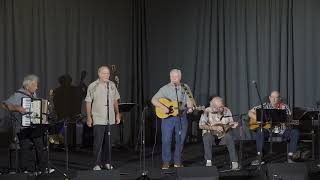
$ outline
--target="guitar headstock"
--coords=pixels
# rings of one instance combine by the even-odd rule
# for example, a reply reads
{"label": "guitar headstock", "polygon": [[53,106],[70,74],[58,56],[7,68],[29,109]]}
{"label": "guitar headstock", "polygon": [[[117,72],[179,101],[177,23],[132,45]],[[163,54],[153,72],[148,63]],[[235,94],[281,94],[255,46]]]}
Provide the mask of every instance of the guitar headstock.
{"label": "guitar headstock", "polygon": [[192,110],[203,111],[207,108],[204,106],[197,106],[192,108],[194,109]]}

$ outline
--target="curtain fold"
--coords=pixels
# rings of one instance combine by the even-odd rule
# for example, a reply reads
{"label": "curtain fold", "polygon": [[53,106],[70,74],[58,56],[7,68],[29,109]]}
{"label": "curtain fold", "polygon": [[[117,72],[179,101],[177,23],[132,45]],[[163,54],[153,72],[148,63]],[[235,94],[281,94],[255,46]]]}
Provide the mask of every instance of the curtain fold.
{"label": "curtain fold", "polygon": [[126,141],[133,142],[138,128],[137,123],[144,105],[158,89],[169,81],[169,70],[176,67],[182,70],[183,82],[189,84],[199,105],[208,103],[210,95],[217,94],[223,97],[228,105],[234,113],[242,113],[259,103],[252,81],[257,81],[262,95],[267,97],[271,90],[279,90],[285,100],[291,107],[298,106],[313,107],[320,98],[320,81],[319,76],[320,58],[320,24],[317,20],[320,16],[320,2],[316,0],[189,0],[182,1],[176,0],[116,0],[95,1],[84,0],[0,0],[0,100],[5,99],[21,85],[22,79],[26,74],[35,73],[40,77],[40,96],[46,98],[48,90],[57,86],[57,77],[68,72],[72,76],[74,84],[78,84],[81,70],[87,70],[89,75],[86,80],[87,84],[97,78],[97,68],[101,65],[116,65],[120,80],[120,91],[123,102],[134,102],[140,105],[127,118],[131,119],[126,125]]}

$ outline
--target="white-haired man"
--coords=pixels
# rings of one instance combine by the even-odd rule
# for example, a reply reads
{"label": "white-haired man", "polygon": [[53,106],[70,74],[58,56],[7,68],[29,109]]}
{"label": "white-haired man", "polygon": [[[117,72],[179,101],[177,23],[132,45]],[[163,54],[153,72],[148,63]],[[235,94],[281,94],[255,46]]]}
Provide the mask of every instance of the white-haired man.
{"label": "white-haired man", "polygon": [[99,79],[93,82],[88,86],[87,95],[85,99],[86,103],[87,117],[87,124],[89,127],[93,127],[94,144],[93,146],[94,162],[94,166],[93,170],[101,170],[101,165],[108,170],[114,169],[110,162],[109,156],[109,144],[110,144],[108,136],[108,126],[109,124],[112,133],[115,129],[115,124],[119,124],[121,117],[119,112],[118,101],[121,98],[114,83],[109,80],[110,74],[110,69],[106,66],[101,66],[98,70]]}
{"label": "white-haired man", "polygon": [[221,134],[222,139],[221,139],[220,143],[223,142],[225,143],[228,149],[231,162],[231,166],[232,170],[239,170],[238,159],[236,152],[233,138],[228,130],[229,129],[225,129],[220,125],[227,125],[231,128],[236,128],[239,124],[233,120],[231,112],[229,108],[225,107],[223,100],[221,97],[216,96],[211,99],[210,103],[210,107],[206,108],[205,112],[202,115],[199,122],[199,128],[202,129],[203,140],[204,148],[204,157],[206,161],[206,166],[212,166],[212,147],[214,144],[218,134]]}
{"label": "white-haired man", "polygon": [[[32,166],[34,165],[30,162],[34,161],[34,155],[31,150],[34,144],[38,160],[38,167],[37,171],[47,172],[46,153],[44,152],[43,133],[39,131],[32,127],[22,127],[22,115],[19,113],[14,113],[15,119],[17,120],[15,125],[16,129],[16,133],[19,139],[20,148],[21,166],[21,171],[33,171]],[[22,87],[18,90],[5,101],[6,104],[17,106],[21,105],[22,99],[26,97],[33,98],[37,98],[36,92],[38,87],[39,78],[35,75],[30,74],[24,77],[23,84],[22,82]]]}
{"label": "white-haired man", "polygon": [[186,112],[192,112],[192,107],[194,106],[185,89],[191,89],[185,84],[181,83],[181,71],[177,69],[172,69],[170,72],[170,83],[164,86],[153,96],[152,101],[153,105],[159,108],[161,108],[164,113],[170,113],[168,107],[158,101],[161,98],[165,98],[172,101],[176,101],[178,99],[180,106],[180,111],[182,112],[179,117],[170,117],[162,119],[161,127],[162,131],[162,159],[163,163],[161,169],[168,169],[170,166],[171,156],[171,141],[173,132],[175,131],[175,138],[176,146],[175,144],[174,163],[174,167],[178,168],[183,167],[181,158],[181,154],[183,149],[184,141],[186,136],[188,123],[187,121]]}
{"label": "white-haired man", "polygon": [[[257,159],[251,162],[253,163],[250,164],[255,165],[264,164],[264,161],[262,161],[263,155],[262,150],[263,152],[264,142],[268,137],[269,139],[270,131],[270,126],[266,126],[261,129],[262,128],[258,128],[255,130],[256,134]],[[288,153],[287,159],[288,163],[293,163],[293,153],[295,153],[296,152],[299,139],[300,132],[298,129],[294,128],[289,128],[285,130],[285,131],[282,135],[283,139],[289,140]],[[269,102],[263,104],[263,108],[266,109],[280,109],[285,110],[287,115],[290,116],[291,112],[289,106],[281,101],[280,92],[278,91],[272,91],[270,94],[269,98]],[[257,109],[261,109],[261,105],[254,107],[248,112],[248,116],[253,119],[256,118],[256,111]]]}

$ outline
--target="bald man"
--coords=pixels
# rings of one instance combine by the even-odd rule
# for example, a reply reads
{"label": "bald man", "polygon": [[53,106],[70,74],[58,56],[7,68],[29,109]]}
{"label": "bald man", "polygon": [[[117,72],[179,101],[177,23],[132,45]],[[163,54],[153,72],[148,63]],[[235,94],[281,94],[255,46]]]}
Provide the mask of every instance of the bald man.
{"label": "bald man", "polygon": [[[205,113],[203,113],[200,119],[199,124],[199,128],[202,129],[203,142],[204,146],[204,157],[206,161],[206,166],[212,166],[212,147],[214,144],[217,137],[213,132],[225,132],[221,126],[217,126],[217,124],[227,124],[231,125],[231,128],[236,128],[239,124],[233,120],[231,112],[229,108],[225,107],[223,100],[221,97],[216,96],[211,99],[210,103],[210,107],[206,108]],[[233,138],[228,130],[222,139],[221,139],[220,143],[225,143],[228,149],[231,163],[231,170],[239,170],[238,158],[236,153],[235,146]]]}
{"label": "bald man", "polygon": [[111,160],[108,155],[109,145],[110,144],[108,136],[108,125],[110,125],[111,132],[115,131],[116,125],[120,123],[121,116],[119,110],[118,103],[120,96],[116,87],[115,83],[109,80],[110,74],[110,69],[106,66],[101,66],[98,70],[98,76],[99,78],[88,86],[87,95],[85,99],[86,103],[87,117],[87,124],[89,127],[93,127],[94,144],[93,147],[94,161],[94,165],[93,170],[101,170],[101,166],[102,167],[108,170],[114,169],[110,162]]}
{"label": "bald man", "polygon": [[[268,128],[259,128],[255,130],[256,134],[256,140],[257,156],[257,160],[252,161],[251,165],[255,165],[264,164],[262,160],[263,155],[262,154],[263,147],[264,143],[264,141],[268,139],[270,134],[270,129]],[[297,148],[297,144],[299,139],[299,130],[297,129],[286,129],[284,133],[282,135],[283,139],[285,139],[289,141],[288,157],[288,163],[293,163],[292,157],[294,152],[296,152]],[[266,109],[281,109],[286,110],[287,115],[291,117],[291,112],[289,106],[281,101],[281,99],[279,91],[272,91],[269,97],[269,102],[263,104],[263,108]],[[252,118],[256,118],[256,111],[257,109],[261,109],[261,105],[260,105],[251,109],[248,113],[249,117]]]}

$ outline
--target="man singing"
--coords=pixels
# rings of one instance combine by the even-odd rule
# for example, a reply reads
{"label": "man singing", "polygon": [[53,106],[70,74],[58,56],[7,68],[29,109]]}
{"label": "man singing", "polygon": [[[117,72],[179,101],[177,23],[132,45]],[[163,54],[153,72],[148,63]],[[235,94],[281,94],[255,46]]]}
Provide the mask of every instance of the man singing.
{"label": "man singing", "polygon": [[[113,132],[116,126],[115,124],[119,124],[121,119],[119,111],[118,102],[120,96],[114,83],[109,80],[110,74],[110,69],[106,66],[101,66],[98,70],[99,79],[95,81],[90,84],[87,91],[87,95],[85,99],[86,103],[87,117],[87,124],[89,127],[93,127],[94,144],[93,146],[94,162],[94,166],[93,170],[101,170],[101,167],[105,168],[110,171],[113,167],[110,162],[109,155],[109,145],[111,145],[111,142],[109,142],[108,131],[108,125],[110,125],[111,132]],[[110,135],[114,133],[109,134]]]}
{"label": "man singing", "polygon": [[171,141],[173,132],[175,131],[175,140],[174,165],[175,168],[183,167],[181,157],[182,149],[183,151],[184,141],[186,136],[188,123],[187,122],[186,112],[192,112],[193,103],[192,102],[187,94],[186,89],[190,88],[185,84],[181,83],[181,71],[177,69],[172,69],[170,72],[170,80],[171,82],[164,86],[153,96],[152,100],[152,104],[157,107],[162,109],[163,113],[169,113],[170,110],[163,104],[159,102],[159,98],[165,98],[171,101],[179,101],[180,106],[180,112],[178,116],[174,117],[170,117],[162,119],[161,127],[162,129],[162,159],[163,163],[162,165],[162,169],[168,169],[170,166],[171,156]]}

